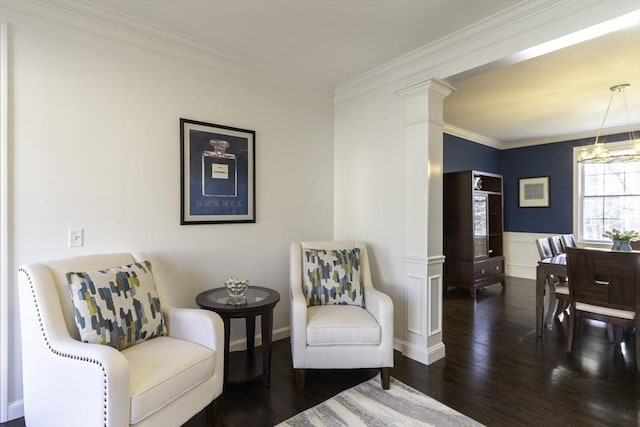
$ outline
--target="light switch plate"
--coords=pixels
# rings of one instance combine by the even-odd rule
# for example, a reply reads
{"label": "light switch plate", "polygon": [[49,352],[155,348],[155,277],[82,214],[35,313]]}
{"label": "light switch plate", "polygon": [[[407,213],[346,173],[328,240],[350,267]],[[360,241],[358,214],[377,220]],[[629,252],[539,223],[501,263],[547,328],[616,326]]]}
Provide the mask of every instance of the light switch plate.
{"label": "light switch plate", "polygon": [[68,234],[68,243],[69,247],[79,247],[83,246],[84,242],[83,235],[83,229],[69,229]]}

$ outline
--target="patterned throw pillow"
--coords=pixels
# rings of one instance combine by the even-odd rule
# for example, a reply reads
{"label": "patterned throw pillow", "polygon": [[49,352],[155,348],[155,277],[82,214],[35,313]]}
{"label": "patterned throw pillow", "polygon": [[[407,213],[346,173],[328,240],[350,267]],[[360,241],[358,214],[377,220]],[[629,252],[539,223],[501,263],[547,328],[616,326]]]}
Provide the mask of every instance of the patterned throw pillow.
{"label": "patterned throw pillow", "polygon": [[121,350],[142,341],[166,334],[166,327],[161,313],[160,300],[157,294],[149,260],[142,262],[109,269],[89,272],[71,272],[67,273],[75,320],[83,342],[108,345]]}
{"label": "patterned throw pillow", "polygon": [[364,292],[360,274],[360,248],[343,250],[304,249],[304,289],[308,306],[331,304],[360,305],[364,307]]}

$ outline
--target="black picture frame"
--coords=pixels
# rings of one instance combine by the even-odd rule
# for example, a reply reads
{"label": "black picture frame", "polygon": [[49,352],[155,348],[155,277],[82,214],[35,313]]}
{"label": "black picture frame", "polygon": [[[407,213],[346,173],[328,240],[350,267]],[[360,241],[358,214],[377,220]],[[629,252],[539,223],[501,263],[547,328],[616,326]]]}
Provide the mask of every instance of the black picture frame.
{"label": "black picture frame", "polygon": [[180,118],[180,130],[181,212],[180,217],[181,225],[231,223],[256,223],[255,184],[255,131],[182,118]]}
{"label": "black picture frame", "polygon": [[542,176],[538,177],[519,178],[519,184],[518,188],[519,194],[519,208],[540,207],[550,207],[549,196],[549,176]]}

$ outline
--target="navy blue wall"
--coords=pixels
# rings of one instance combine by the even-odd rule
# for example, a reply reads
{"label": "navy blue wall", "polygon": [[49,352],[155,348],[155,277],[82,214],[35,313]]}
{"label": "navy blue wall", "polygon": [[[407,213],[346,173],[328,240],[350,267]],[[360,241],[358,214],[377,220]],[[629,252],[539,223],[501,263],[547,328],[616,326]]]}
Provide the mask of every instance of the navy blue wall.
{"label": "navy blue wall", "polygon": [[[561,142],[514,149],[504,150],[500,153],[500,171],[503,176],[504,204],[504,225],[506,231],[521,232],[539,232],[559,234],[565,234],[572,233],[573,183],[573,148],[575,144],[571,142]],[[533,177],[549,176],[549,208],[518,208],[518,202],[519,178]]]}
{"label": "navy blue wall", "polygon": [[[504,150],[493,149],[464,139],[445,134],[443,141],[443,169],[445,173],[472,169],[497,173],[503,175],[504,199],[504,221],[505,231],[559,234],[572,233],[573,226],[573,147],[592,144],[593,138],[575,140]],[[536,177],[549,175],[549,188],[550,206],[546,208],[518,208],[518,178]],[[629,135],[626,133],[603,138],[607,143],[628,139]]]}
{"label": "navy blue wall", "polygon": [[461,138],[447,134],[443,134],[443,171],[444,173],[468,170],[477,170],[494,173],[500,173],[499,168],[499,156],[500,150],[496,149]]}

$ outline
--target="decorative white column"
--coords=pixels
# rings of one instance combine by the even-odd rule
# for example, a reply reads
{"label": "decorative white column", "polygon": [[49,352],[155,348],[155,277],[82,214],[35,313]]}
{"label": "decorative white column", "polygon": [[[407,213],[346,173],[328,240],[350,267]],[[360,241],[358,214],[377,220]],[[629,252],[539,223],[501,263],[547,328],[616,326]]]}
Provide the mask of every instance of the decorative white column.
{"label": "decorative white column", "polygon": [[442,340],[443,257],[442,178],[443,146],[443,101],[454,89],[443,81],[432,79],[401,89],[396,93],[404,99],[405,112],[404,117],[404,155],[405,176],[404,213],[405,227],[404,234],[405,298],[406,328],[404,340],[396,338],[396,346],[407,356],[426,365],[445,357],[445,346]]}

